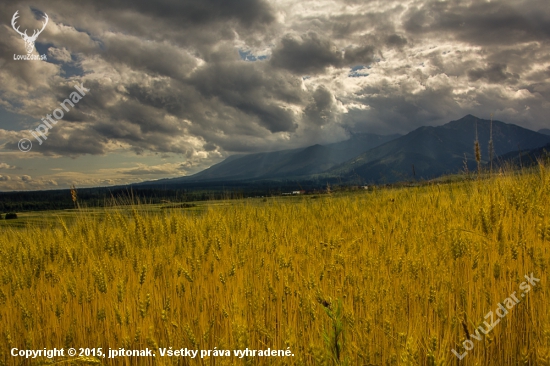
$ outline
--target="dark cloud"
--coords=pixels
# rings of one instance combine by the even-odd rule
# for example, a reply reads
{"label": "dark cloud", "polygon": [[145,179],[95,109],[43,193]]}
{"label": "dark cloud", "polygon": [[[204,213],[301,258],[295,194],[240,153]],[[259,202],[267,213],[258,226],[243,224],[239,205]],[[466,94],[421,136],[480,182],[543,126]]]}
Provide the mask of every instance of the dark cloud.
{"label": "dark cloud", "polygon": [[312,101],[305,109],[305,114],[307,119],[311,122],[316,125],[322,125],[326,124],[331,121],[334,115],[334,111],[335,103],[334,98],[332,94],[327,88],[323,86],[319,86],[315,91],[312,96]]}
{"label": "dark cloud", "polygon": [[[42,138],[41,146],[38,141],[33,140],[32,152],[42,154],[45,156],[52,156],[59,155],[73,157],[89,154],[90,155],[102,155],[106,153],[106,148],[107,138],[88,129],[77,131],[65,131],[62,135],[59,128],[50,130],[47,136],[47,140]],[[5,144],[5,149],[18,151],[17,141],[10,141]]]}
{"label": "dark cloud", "polygon": [[97,11],[103,12],[107,9],[116,9],[120,11],[126,11],[129,9],[145,14],[149,14],[153,16],[178,27],[187,26],[208,25],[214,23],[235,20],[247,28],[257,24],[271,23],[274,19],[273,10],[266,1],[259,0],[158,0],[153,2],[145,0],[128,0],[116,1],[101,0],[92,2]]}
{"label": "dark cloud", "polygon": [[178,48],[168,42],[145,42],[141,39],[135,37],[116,35],[110,35],[104,39],[105,52],[101,53],[105,60],[113,64],[122,63],[129,66],[132,70],[145,72],[154,75],[158,75],[167,76],[173,78],[181,79],[188,75],[198,62],[184,50]]}
{"label": "dark cloud", "polygon": [[373,18],[378,16],[373,14],[369,15],[355,14],[342,14],[344,15],[332,16],[324,21],[329,24],[322,25],[332,30],[332,36],[338,39],[344,39],[348,38],[355,33],[363,31],[370,25],[374,23]]}
{"label": "dark cloud", "polygon": [[[374,85],[365,87],[360,94],[364,96],[358,100],[370,108],[363,110],[353,110],[344,117],[344,123],[354,131],[362,132],[393,133],[405,133],[423,125],[433,125],[448,122],[452,117],[461,110],[453,95],[453,88],[442,81],[412,94],[404,85],[396,85],[383,81]],[[422,83],[422,76],[417,77]]]}
{"label": "dark cloud", "polygon": [[213,151],[217,149],[217,146],[215,144],[211,143],[207,143],[203,145],[203,149],[206,151]]}
{"label": "dark cloud", "polygon": [[385,44],[390,47],[395,47],[400,48],[406,45],[407,43],[407,39],[396,34],[391,34],[393,35],[388,36],[385,41]]}
{"label": "dark cloud", "polygon": [[479,68],[473,69],[468,71],[468,76],[471,81],[477,81],[483,79],[490,83],[502,83],[506,81],[510,83],[515,83],[519,80],[519,75],[507,72],[507,65],[503,64],[492,64],[484,68]]}
{"label": "dark cloud", "polygon": [[140,176],[144,175],[165,174],[171,174],[173,173],[173,169],[168,168],[170,167],[154,166],[149,167],[147,166],[143,166],[141,167],[135,168],[128,170],[122,170],[118,172],[125,175],[131,175]]}
{"label": "dark cloud", "polygon": [[[40,37],[40,42],[46,42],[59,48],[66,47],[72,51],[88,55],[101,53],[109,46],[105,55],[111,62],[125,62],[162,72],[174,67],[182,55],[174,55],[174,46],[184,54],[182,47],[192,47],[197,55],[207,54],[213,46],[224,40],[231,41],[239,37],[252,43],[269,33],[269,29],[275,20],[275,11],[266,0],[164,0],[152,2],[143,0],[133,1],[128,0],[114,1],[102,0],[77,4],[62,0],[47,0],[39,5],[23,0],[0,3],[0,13],[13,14],[17,9],[31,17],[30,7],[35,8],[50,15],[50,23]],[[157,59],[143,59],[142,48],[157,48]],[[153,42],[137,44],[130,39],[134,37]],[[115,51],[122,48],[126,54]],[[189,64],[186,59],[181,66]]]}
{"label": "dark cloud", "polygon": [[282,102],[294,104],[300,104],[303,98],[300,86],[296,79],[284,72],[275,71],[267,72],[268,62],[260,62],[252,64],[241,61],[236,62],[230,62],[212,63],[193,74],[189,81],[201,94],[205,98],[209,100],[215,99],[226,105],[254,118],[257,123],[274,133],[284,131],[294,131],[296,127],[292,113],[281,106]]}
{"label": "dark cloud", "polygon": [[519,1],[503,0],[488,2],[483,1],[467,2],[452,1],[442,2],[427,2],[424,6],[411,9],[407,15],[404,24],[406,30],[414,34],[424,34],[439,37],[449,37],[481,45],[508,45],[521,42],[538,41],[546,42],[550,34],[550,11],[546,0],[529,0]]}
{"label": "dark cloud", "polygon": [[344,58],[344,62],[343,64],[347,66],[352,65],[360,64],[361,65],[366,65],[370,64],[373,60],[374,52],[374,47],[370,46],[365,46],[361,47],[355,47],[346,49]]}
{"label": "dark cloud", "polygon": [[[19,9],[26,27],[34,24],[30,1],[12,0],[0,3],[0,13],[8,15],[0,31],[0,108],[35,118],[46,115],[69,95],[78,78],[92,91],[55,126],[42,146],[33,146],[33,152],[66,156],[106,154],[118,147],[140,153],[179,154],[185,159],[223,154],[295,147],[337,137],[340,130],[392,133],[409,131],[421,125],[443,123],[469,113],[485,116],[496,110],[502,120],[542,127],[549,110],[550,86],[549,49],[550,13],[547,0],[447,1],[376,1],[350,0],[323,3],[309,2],[281,3],[264,0],[224,0],[98,1],[79,4],[65,0],[50,0],[34,5],[50,15],[50,23],[39,39],[40,48],[55,58],[54,62],[13,62],[13,52],[24,53],[22,40],[8,25],[12,13]],[[76,77],[62,73],[69,64],[80,70]],[[18,151],[12,140],[3,147]],[[21,131],[37,126],[21,124]],[[247,62],[238,53],[250,55]]]}
{"label": "dark cloud", "polygon": [[319,19],[323,24],[319,27],[324,33],[327,29],[331,31],[331,38],[347,40],[352,39],[358,36],[364,40],[367,38],[371,40],[382,39],[395,33],[397,24],[394,19],[399,18],[404,9],[404,5],[399,2],[387,2],[388,6],[385,10],[380,10],[381,8],[367,2],[360,0],[361,5],[368,6],[368,11],[356,12],[334,15]]}
{"label": "dark cloud", "polygon": [[172,82],[159,80],[152,82],[151,86],[146,86],[135,83],[125,86],[126,92],[122,93],[125,97],[130,98],[134,103],[145,106],[149,106],[157,109],[161,109],[174,116],[183,117],[193,110],[190,98],[193,94],[193,91],[186,88],[182,85],[174,86]]}
{"label": "dark cloud", "polygon": [[334,43],[327,38],[322,37],[314,32],[310,32],[298,39],[288,35],[283,38],[280,45],[273,51],[273,55],[271,59],[271,64],[276,67],[286,69],[296,74],[302,75],[323,73],[327,67],[331,66],[336,67],[342,67],[357,64],[369,64],[373,59],[374,47],[370,46],[359,46],[349,47],[344,50],[338,49]]}
{"label": "dark cloud", "polygon": [[288,35],[283,38],[279,47],[274,50],[271,60],[273,66],[286,69],[298,74],[314,74],[322,72],[329,66],[341,66],[343,58],[342,51],[337,49],[335,45],[328,39],[318,36],[316,32],[311,32],[298,39]]}

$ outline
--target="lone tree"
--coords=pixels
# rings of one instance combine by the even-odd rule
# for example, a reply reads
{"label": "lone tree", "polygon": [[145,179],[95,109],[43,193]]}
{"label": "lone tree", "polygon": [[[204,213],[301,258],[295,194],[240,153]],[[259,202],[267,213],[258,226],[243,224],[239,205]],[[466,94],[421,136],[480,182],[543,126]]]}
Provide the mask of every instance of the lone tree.
{"label": "lone tree", "polygon": [[13,213],[8,213],[5,215],[5,219],[7,220],[12,219],[17,219],[17,214],[12,212]]}

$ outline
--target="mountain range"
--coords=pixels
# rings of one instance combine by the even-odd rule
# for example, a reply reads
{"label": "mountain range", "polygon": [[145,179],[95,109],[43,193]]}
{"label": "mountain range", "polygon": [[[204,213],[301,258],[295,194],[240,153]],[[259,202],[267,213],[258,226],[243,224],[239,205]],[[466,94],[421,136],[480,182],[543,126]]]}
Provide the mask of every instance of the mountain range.
{"label": "mountain range", "polygon": [[540,159],[544,159],[550,157],[550,144],[533,149],[525,151],[520,150],[507,153],[498,157],[498,158],[493,161],[493,166],[500,167],[498,166],[510,167],[508,166],[517,167],[527,167],[535,165]]}
{"label": "mountain range", "polygon": [[489,144],[492,128],[493,152],[493,158],[513,151],[534,149],[545,145],[550,142],[550,136],[515,125],[497,121],[484,120],[471,115],[466,116],[438,127],[421,127],[399,138],[370,150],[342,164],[327,171],[327,175],[337,175],[343,178],[360,177],[366,181],[381,182],[392,182],[414,178],[428,179],[447,174],[455,173],[463,169],[466,163],[469,170],[475,170],[477,166],[474,154],[474,144],[477,135],[481,150],[481,163],[486,164],[490,161]]}
{"label": "mountain range", "polygon": [[297,177],[304,177],[322,173],[335,166],[351,159],[371,149],[397,138],[402,135],[389,135],[385,136],[367,133],[363,134],[353,134],[349,140],[325,145],[316,144],[309,147],[245,155],[234,155],[227,158],[223,161],[194,175],[178,178],[160,180],[163,183],[178,183],[202,181],[253,180],[290,178]]}
{"label": "mountain range", "polygon": [[[550,130],[543,129],[537,132],[512,124],[482,119],[468,115],[460,119],[437,127],[427,126],[418,128],[405,135],[354,134],[346,141],[324,145],[315,145],[302,148],[244,155],[234,155],[215,165],[191,176],[153,181],[146,184],[174,184],[190,182],[235,181],[251,181],[293,179],[298,180],[332,178],[338,178],[345,182],[380,183],[414,179],[429,179],[446,174],[458,173],[466,164],[470,170],[475,170],[477,166],[474,154],[474,140],[478,139],[481,149],[481,163],[485,164],[493,158],[520,150],[526,151],[539,148],[550,143]],[[489,155],[489,141],[492,135],[493,155]]]}

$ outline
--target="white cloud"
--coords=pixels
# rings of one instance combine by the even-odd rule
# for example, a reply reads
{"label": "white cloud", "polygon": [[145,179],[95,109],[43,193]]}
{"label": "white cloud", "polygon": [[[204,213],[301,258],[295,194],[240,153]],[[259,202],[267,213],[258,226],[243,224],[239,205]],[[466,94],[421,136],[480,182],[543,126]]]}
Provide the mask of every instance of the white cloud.
{"label": "white cloud", "polygon": [[0,163],[0,169],[14,169],[17,167],[8,164],[6,163]]}
{"label": "white cloud", "polygon": [[59,61],[67,62],[71,62],[72,60],[70,52],[65,48],[61,48],[50,47],[48,51],[48,53],[49,57],[53,58]]}
{"label": "white cloud", "polygon": [[[49,45],[48,56],[82,71],[80,75],[67,77],[62,65],[46,62],[16,62],[10,59],[23,42],[9,26],[0,27],[0,107],[36,121],[21,123],[18,130],[0,129],[0,150],[6,162],[0,164],[0,169],[12,169],[16,165],[35,179],[12,179],[9,184],[64,186],[72,179],[82,185],[128,182],[142,174],[148,177],[182,175],[176,163],[164,163],[162,156],[178,156],[188,174],[207,166],[232,153],[284,149],[346,138],[347,132],[405,133],[423,124],[441,124],[470,113],[484,117],[489,116],[535,129],[543,128],[550,109],[550,45],[546,42],[550,11],[545,1],[435,2],[424,0],[353,1],[321,0],[292,1],[288,0],[250,1],[247,9],[193,7],[193,2],[167,1],[164,7],[126,1],[107,3],[101,14],[93,4],[76,4],[63,0],[41,5],[51,20],[39,40]],[[138,156],[159,154],[156,162],[131,167],[107,166],[109,178],[96,176],[94,172],[77,171],[37,175],[29,168],[35,159],[78,158],[84,155],[112,156],[126,151]],[[25,155],[17,150],[17,143],[66,97],[68,89],[81,80],[92,91],[48,134],[48,140]],[[303,64],[293,68],[297,54],[304,59],[315,50],[315,65]],[[251,62],[240,60],[238,50],[269,59]],[[1,3],[2,14],[13,14],[13,5]],[[21,8],[22,18],[33,17],[29,7]],[[363,66],[355,77],[349,77],[352,66]],[[202,14],[194,18],[188,14]]]}

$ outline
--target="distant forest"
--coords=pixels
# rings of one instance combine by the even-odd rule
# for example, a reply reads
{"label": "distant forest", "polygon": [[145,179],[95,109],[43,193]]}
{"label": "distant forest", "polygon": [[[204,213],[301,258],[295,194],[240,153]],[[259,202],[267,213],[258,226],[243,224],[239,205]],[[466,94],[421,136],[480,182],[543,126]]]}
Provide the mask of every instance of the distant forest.
{"label": "distant forest", "polygon": [[[121,202],[128,202],[131,197],[143,203],[159,204],[167,201],[174,202],[188,202],[237,198],[281,195],[282,193],[303,190],[309,193],[323,190],[327,184],[333,185],[338,183],[335,179],[319,181],[270,181],[248,182],[207,182],[179,184],[167,184],[163,186],[130,185],[126,186],[90,188],[77,188],[78,203],[82,206],[93,207],[101,207],[112,204],[112,197]],[[76,207],[71,197],[70,188],[60,190],[34,191],[0,192],[0,213],[70,209]]]}

